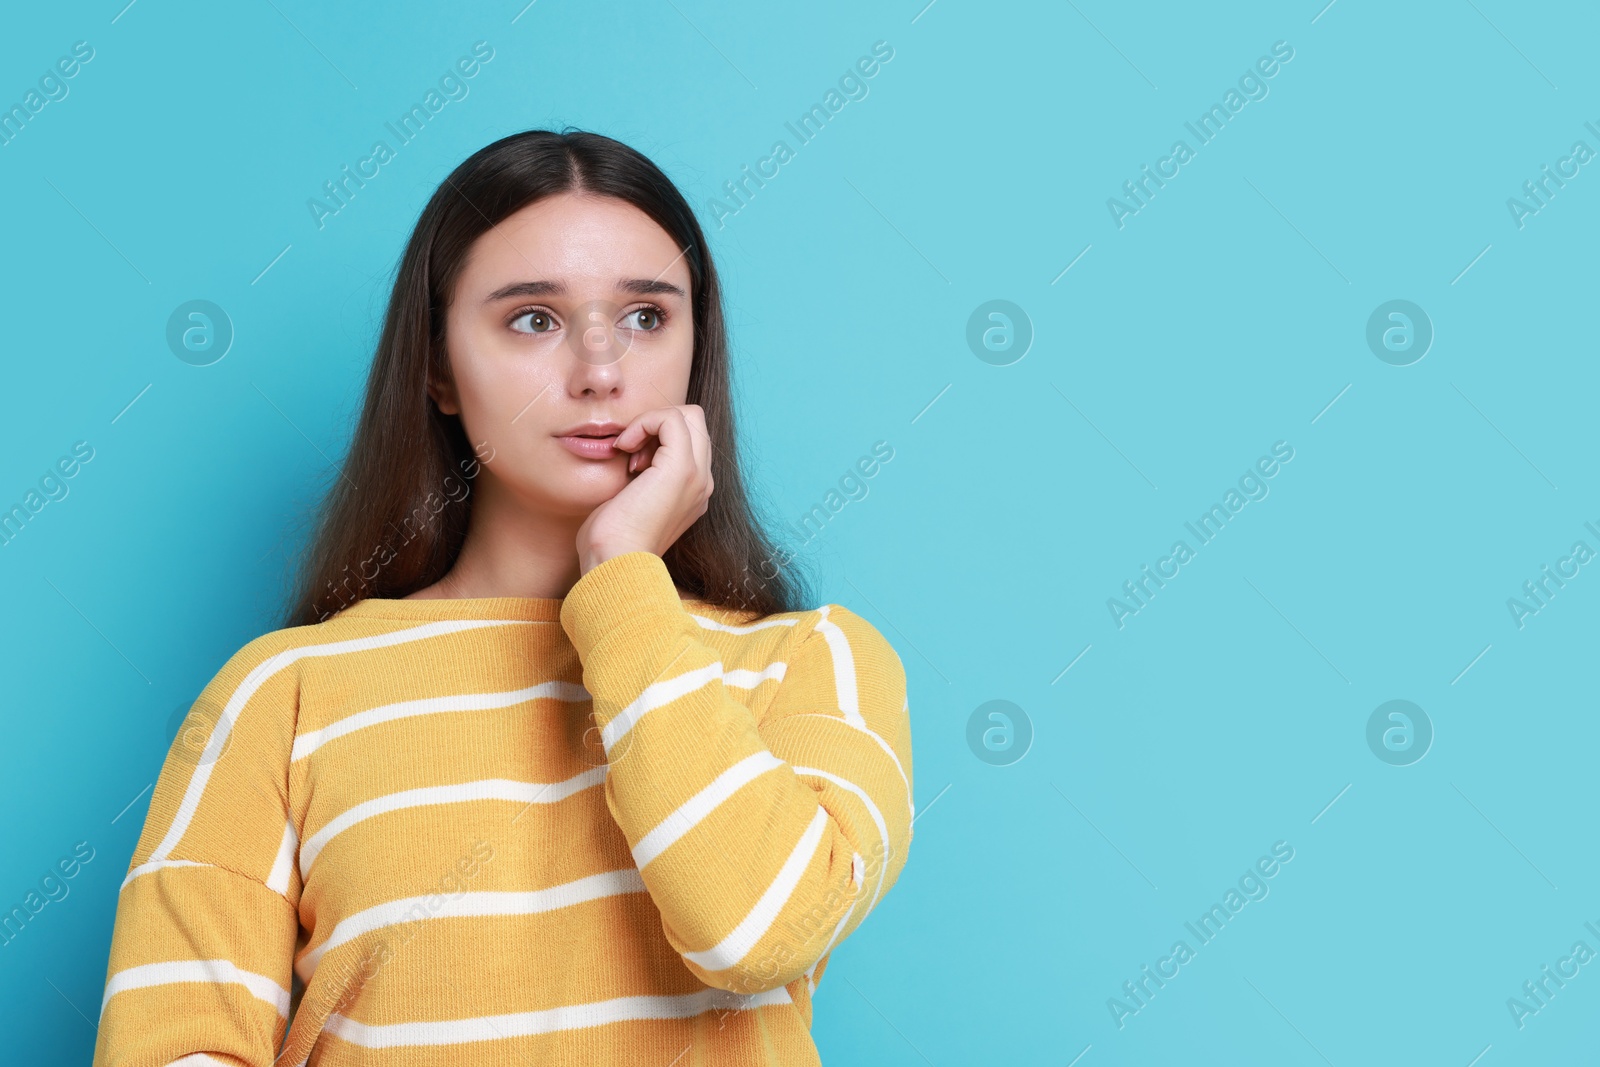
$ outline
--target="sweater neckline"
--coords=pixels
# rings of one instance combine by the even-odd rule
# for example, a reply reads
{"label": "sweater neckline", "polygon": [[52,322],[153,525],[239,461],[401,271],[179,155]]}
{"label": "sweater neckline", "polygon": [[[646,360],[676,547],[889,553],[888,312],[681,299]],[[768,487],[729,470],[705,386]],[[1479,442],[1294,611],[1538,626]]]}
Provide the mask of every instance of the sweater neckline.
{"label": "sweater neckline", "polygon": [[345,608],[333,617],[378,617],[431,620],[490,619],[511,619],[521,621],[559,621],[563,598],[503,597],[449,598],[365,598]]}
{"label": "sweater neckline", "polygon": [[[373,617],[430,620],[470,620],[507,619],[520,621],[559,622],[565,598],[500,596],[465,598],[365,598],[343,609],[330,618],[359,617]],[[685,610],[707,607],[702,600],[679,595]]]}

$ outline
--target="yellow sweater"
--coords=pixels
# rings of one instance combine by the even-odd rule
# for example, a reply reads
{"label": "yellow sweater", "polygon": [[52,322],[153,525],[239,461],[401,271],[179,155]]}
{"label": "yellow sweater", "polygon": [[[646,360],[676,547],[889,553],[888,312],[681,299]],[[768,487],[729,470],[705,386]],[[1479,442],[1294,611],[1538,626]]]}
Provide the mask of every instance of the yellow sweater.
{"label": "yellow sweater", "polygon": [[816,1064],[810,1002],[831,950],[860,925],[899,877],[911,837],[911,748],[904,665],[877,629],[838,604],[757,619],[679,596],[660,557],[639,551],[608,559],[582,577],[565,598],[364,599],[317,625],[280,629],[249,642],[208,683],[165,760],[117,908],[93,1067],[192,1065],[647,1065]]}

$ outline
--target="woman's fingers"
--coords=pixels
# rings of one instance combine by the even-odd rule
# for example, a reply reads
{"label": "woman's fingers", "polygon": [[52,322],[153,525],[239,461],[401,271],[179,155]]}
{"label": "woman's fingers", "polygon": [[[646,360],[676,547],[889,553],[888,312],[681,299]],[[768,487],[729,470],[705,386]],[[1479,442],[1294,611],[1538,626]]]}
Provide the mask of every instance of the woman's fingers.
{"label": "woman's fingers", "polygon": [[706,512],[713,485],[710,469],[712,450],[703,410],[696,404],[651,409],[635,417],[615,439],[615,447],[629,453],[629,475],[656,467],[660,472],[648,478],[631,478],[630,484],[609,501],[597,507],[578,534],[580,558],[589,560],[588,566],[623,551],[645,549],[661,554]]}
{"label": "woman's fingers", "polygon": [[660,437],[660,426],[670,408],[661,408],[646,411],[637,416],[614,441],[615,447],[634,453],[629,460],[629,472],[640,472],[652,466],[655,454],[664,443]]}
{"label": "woman's fingers", "polygon": [[685,418],[691,441],[697,469],[703,472],[709,482],[711,463],[711,444],[703,410],[699,405],[684,405],[680,410]]}
{"label": "woman's fingers", "polygon": [[660,407],[642,413],[616,438],[615,447],[634,454],[629,463],[630,472],[641,471],[666,461],[658,459],[658,453],[665,449],[669,461],[687,463],[689,472],[701,474],[709,481],[710,446],[703,411],[698,405]]}
{"label": "woman's fingers", "polygon": [[658,441],[652,437],[646,437],[637,451],[629,456],[629,473],[645,470],[650,465],[652,457],[659,446]]}
{"label": "woman's fingers", "polygon": [[658,437],[662,421],[675,409],[670,407],[663,407],[645,411],[636,416],[617,437],[614,443],[615,447],[630,452],[636,452],[642,448],[652,436]]}
{"label": "woman's fingers", "polygon": [[630,474],[646,469],[658,443],[654,436],[657,423],[663,409],[651,409],[635,417],[614,440],[614,447],[630,453],[627,467]]}
{"label": "woman's fingers", "polygon": [[697,405],[684,405],[673,409],[678,418],[663,423],[673,427],[673,432],[681,435],[682,447],[687,454],[691,467],[687,475],[692,484],[691,492],[700,499],[702,506],[700,513],[704,512],[704,504],[713,488],[710,467],[711,447],[703,410]]}

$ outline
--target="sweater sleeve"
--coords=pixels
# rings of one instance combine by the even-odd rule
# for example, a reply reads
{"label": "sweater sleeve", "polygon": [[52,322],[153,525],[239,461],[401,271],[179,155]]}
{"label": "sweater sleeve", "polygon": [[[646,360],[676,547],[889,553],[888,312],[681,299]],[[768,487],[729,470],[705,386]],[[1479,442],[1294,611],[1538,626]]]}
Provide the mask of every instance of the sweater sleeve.
{"label": "sweater sleeve", "polygon": [[175,1062],[270,1067],[291,1009],[291,966],[298,935],[299,877],[293,861],[298,842],[288,803],[287,774],[299,694],[292,656],[268,636],[252,642],[231,658],[196,699],[166,756],[117,903],[92,1067],[164,1067]]}
{"label": "sweater sleeve", "polygon": [[[800,617],[774,661],[758,671],[725,668],[699,621],[685,610],[660,556],[632,551],[596,565],[573,586],[560,615],[578,653],[608,760],[605,796],[663,921],[665,936],[701,982],[742,995],[769,991],[804,976],[812,981],[831,949],[857,928],[897,879],[911,839],[911,750],[904,667],[889,643],[864,619],[835,604]],[[760,720],[731,691],[777,685]]]}

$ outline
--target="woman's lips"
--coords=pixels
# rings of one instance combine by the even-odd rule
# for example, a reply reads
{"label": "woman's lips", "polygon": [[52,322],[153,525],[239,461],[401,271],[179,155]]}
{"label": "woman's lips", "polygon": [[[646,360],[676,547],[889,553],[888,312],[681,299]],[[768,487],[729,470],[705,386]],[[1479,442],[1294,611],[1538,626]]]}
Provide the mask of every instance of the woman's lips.
{"label": "woman's lips", "polygon": [[601,460],[609,459],[620,454],[614,445],[617,435],[612,435],[601,437],[574,436],[560,436],[556,439],[566,448],[578,457]]}

